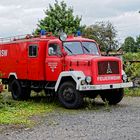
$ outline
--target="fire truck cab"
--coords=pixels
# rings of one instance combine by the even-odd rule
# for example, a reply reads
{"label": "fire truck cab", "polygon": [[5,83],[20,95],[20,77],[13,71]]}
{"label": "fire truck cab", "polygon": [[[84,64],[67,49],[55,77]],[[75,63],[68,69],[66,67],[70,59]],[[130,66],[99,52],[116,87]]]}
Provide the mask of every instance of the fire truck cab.
{"label": "fire truck cab", "polygon": [[108,101],[110,105],[119,103],[122,99],[124,94],[123,88],[128,87],[132,87],[133,83],[127,81],[127,77],[125,73],[122,68],[122,62],[120,58],[114,57],[101,56],[99,48],[96,42],[93,40],[85,38],[71,36],[67,37],[63,35],[59,38],[55,37],[51,35],[47,36],[47,35],[38,37],[28,36],[24,38],[15,38],[8,41],[2,40],[0,44],[0,71],[1,75],[2,83],[8,85],[10,91],[11,91],[13,99],[18,100],[24,100],[29,98],[32,90],[38,92],[44,90],[46,94],[52,97],[57,96],[60,102],[64,107],[69,108],[79,108],[83,103],[83,98],[86,97],[94,98],[99,94],[104,101]]}

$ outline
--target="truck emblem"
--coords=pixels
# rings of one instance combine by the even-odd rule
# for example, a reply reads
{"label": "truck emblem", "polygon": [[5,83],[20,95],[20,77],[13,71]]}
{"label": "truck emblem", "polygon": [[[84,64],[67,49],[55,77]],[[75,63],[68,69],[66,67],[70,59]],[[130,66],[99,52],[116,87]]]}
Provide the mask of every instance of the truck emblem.
{"label": "truck emblem", "polygon": [[51,70],[53,73],[55,69],[56,69],[58,64],[56,63],[58,62],[49,62],[48,65],[51,69]]}
{"label": "truck emblem", "polygon": [[109,61],[108,63],[107,72],[105,73],[109,74],[113,73],[112,72]]}

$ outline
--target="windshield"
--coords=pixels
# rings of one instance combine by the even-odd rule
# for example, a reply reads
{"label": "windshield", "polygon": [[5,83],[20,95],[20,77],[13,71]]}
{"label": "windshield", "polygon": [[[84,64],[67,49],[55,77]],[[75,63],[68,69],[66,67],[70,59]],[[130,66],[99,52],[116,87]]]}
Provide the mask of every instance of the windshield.
{"label": "windshield", "polygon": [[92,42],[64,42],[63,45],[65,50],[68,54],[69,55],[85,54],[90,54],[99,55],[98,49],[96,43]]}
{"label": "windshield", "polygon": [[96,43],[92,42],[82,42],[83,48],[84,48],[84,52],[87,54],[90,54],[99,55],[99,53]]}
{"label": "windshield", "polygon": [[66,53],[67,51],[68,55],[79,54],[83,54],[83,50],[81,46],[81,43],[79,42],[64,42],[64,45],[63,43]]}

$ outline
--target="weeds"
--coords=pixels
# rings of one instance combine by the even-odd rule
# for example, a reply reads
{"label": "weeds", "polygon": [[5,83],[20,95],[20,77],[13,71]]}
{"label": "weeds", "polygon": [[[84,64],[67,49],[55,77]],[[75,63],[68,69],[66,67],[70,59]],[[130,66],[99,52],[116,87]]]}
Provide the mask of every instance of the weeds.
{"label": "weeds", "polygon": [[125,90],[125,94],[126,96],[139,97],[140,95],[140,88],[130,88],[132,89],[128,88],[126,89]]}
{"label": "weeds", "polygon": [[[0,94],[0,124],[17,125],[32,126],[40,121],[37,120],[46,114],[53,111],[57,108],[60,112],[76,113],[79,111],[77,110],[68,110],[62,107],[56,102],[48,102],[47,98],[46,98],[42,96],[32,96],[32,98],[27,101],[14,101],[12,98],[10,93],[6,92]],[[111,108],[107,101],[105,103],[101,102],[99,98],[97,98],[97,102],[96,103],[94,99],[85,98],[84,101],[85,102],[84,105],[83,109],[90,110],[101,110],[110,111]],[[140,96],[140,89],[138,88],[134,89],[125,89],[126,96]],[[51,124],[55,124],[54,122],[52,123],[51,121]],[[99,99],[99,103],[98,101]]]}
{"label": "weeds", "polygon": [[[87,110],[93,110],[97,111],[98,110],[102,110],[102,109],[106,111],[110,111],[110,106],[108,102],[109,101],[105,101],[105,103],[101,102],[103,101],[99,102],[101,101],[97,102],[99,101],[95,101],[95,99],[86,98],[84,99],[85,105],[84,109],[85,108]],[[99,99],[99,98],[98,97],[98,99]]]}
{"label": "weeds", "polygon": [[105,109],[106,111],[110,111],[110,106],[108,101],[106,99],[105,102]]}
{"label": "weeds", "polygon": [[31,126],[35,124],[36,122],[36,120],[31,120],[30,118],[33,116],[38,115],[36,116],[41,116],[45,113],[48,113],[54,110],[56,104],[46,103],[44,98],[44,101],[43,99],[37,102],[33,99],[31,99],[28,101],[15,101],[9,97],[11,97],[12,96],[7,96],[8,93],[6,93],[1,95],[0,96],[0,124],[19,124],[27,126]]}

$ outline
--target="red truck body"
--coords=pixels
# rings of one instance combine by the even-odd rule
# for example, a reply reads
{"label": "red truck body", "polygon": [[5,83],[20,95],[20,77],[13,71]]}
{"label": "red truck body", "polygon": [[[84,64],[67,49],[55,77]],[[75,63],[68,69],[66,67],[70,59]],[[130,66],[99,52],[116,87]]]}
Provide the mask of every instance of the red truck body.
{"label": "red truck body", "polygon": [[[93,86],[94,85],[101,86],[99,85],[104,85],[110,86],[109,90],[113,89],[114,83],[116,87],[117,85],[123,83],[122,75],[123,76],[122,66],[122,62],[119,58],[115,57],[107,57],[101,56],[100,50],[99,50],[98,46],[94,40],[84,38],[80,37],[69,37],[63,42],[57,38],[53,36],[41,36],[43,37],[33,38],[15,39],[8,42],[0,42],[0,70],[1,76],[3,83],[9,85],[9,90],[12,91],[13,98],[16,99],[22,98],[24,94],[28,93],[27,89],[45,89],[46,92],[51,89],[56,91],[54,92],[59,94],[59,89],[61,89],[61,85],[68,81],[72,81],[72,83],[76,83],[75,88],[76,88],[76,92],[80,90],[88,90],[87,92],[92,90],[95,88],[95,92],[100,89]],[[82,72],[85,78],[87,77],[91,80],[89,83],[82,79],[83,76],[79,77],[77,75],[81,75]],[[75,108],[81,105],[71,106],[66,106],[59,97],[60,101],[65,107],[70,108]],[[21,91],[26,88],[26,92],[19,96],[19,87]],[[57,50],[57,54],[53,54],[51,53],[53,46]],[[122,85],[116,88],[121,90],[123,87]],[[127,83],[128,85],[126,87],[132,86],[132,83]],[[106,90],[109,88],[102,88],[100,90]],[[74,50],[72,53],[70,49]],[[91,85],[92,87],[87,86],[87,85]],[[93,51],[95,53],[90,53]],[[77,78],[79,80],[74,80]]]}

